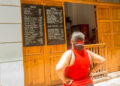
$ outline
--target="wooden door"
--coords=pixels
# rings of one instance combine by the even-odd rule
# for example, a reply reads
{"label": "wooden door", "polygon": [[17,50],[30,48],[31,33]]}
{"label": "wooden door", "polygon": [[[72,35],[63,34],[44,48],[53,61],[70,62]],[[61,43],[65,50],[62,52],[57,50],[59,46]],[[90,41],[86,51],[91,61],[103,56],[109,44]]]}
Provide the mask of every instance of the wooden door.
{"label": "wooden door", "polygon": [[[63,2],[62,2],[58,0],[21,0],[22,24],[22,34],[23,42],[22,40],[23,46],[23,54],[24,72],[24,80],[25,86],[46,86],[50,85],[52,86],[61,83],[61,82],[56,73],[55,69],[58,62],[63,53],[67,50],[66,36],[65,17],[64,6]],[[55,29],[54,33],[53,33],[50,33],[50,30],[52,30],[55,28],[57,28],[55,23],[53,22],[55,24],[49,24],[50,21],[54,21],[54,19],[50,20],[49,16],[51,16],[46,13],[48,12],[49,14],[51,10],[57,13],[59,11],[61,11],[57,14],[62,18],[59,19],[60,21],[58,25],[58,26],[60,29],[60,35],[56,34],[57,32],[58,34],[58,30]],[[60,39],[62,39],[62,42],[57,39],[52,41],[49,39],[52,39],[53,35],[55,33],[54,38],[57,37]],[[42,34],[43,34],[43,41],[45,42],[38,41],[40,40],[39,37],[40,39],[39,33]],[[28,17],[32,18],[32,21],[35,21],[33,22],[28,22]],[[39,30],[35,31],[36,27],[41,30]],[[39,40],[35,39],[34,41],[35,35]],[[41,20],[39,20],[39,17],[42,18],[44,18]],[[41,17],[40,17],[40,12],[41,14],[42,17]],[[31,30],[26,30],[29,28]],[[42,44],[38,45],[40,44],[38,43],[44,43]],[[58,9],[57,11],[54,9]],[[61,36],[63,37],[60,38],[60,36]],[[31,26],[32,28],[32,29],[30,28]],[[43,33],[40,32],[43,31]],[[28,25],[31,24],[33,25]],[[48,11],[46,11],[47,9]],[[47,19],[48,17],[49,19]],[[41,29],[42,27],[42,31]],[[29,13],[30,12],[32,13]],[[54,18],[54,15],[53,16]],[[54,26],[56,27],[53,27]]]}
{"label": "wooden door", "polygon": [[[21,7],[22,23],[22,37],[23,41],[22,39],[23,49],[23,56],[24,72],[24,86],[45,86],[45,73],[44,66],[45,68],[44,57],[45,57],[44,52],[45,43],[44,38],[45,40],[44,25],[44,21],[39,22],[37,23],[39,16],[43,16],[41,17],[44,18],[43,10],[43,6],[41,6],[41,2],[36,0],[21,0]],[[42,35],[40,39],[39,31],[43,32],[42,33]],[[40,28],[38,24],[38,23],[40,24],[41,22],[42,26]],[[39,9],[40,11],[41,9],[41,13],[39,14],[36,13],[40,12]],[[38,41],[41,40],[42,40],[42,42]],[[33,21],[35,22],[32,22]]]}
{"label": "wooden door", "polygon": [[113,47],[112,51],[113,65],[112,64],[113,68],[112,66],[112,71],[116,71],[120,70],[120,61],[119,63],[120,59],[120,54],[119,56],[120,52],[120,7],[111,7],[111,12],[112,18],[111,16],[112,24],[112,35],[113,39],[112,37],[113,41]]}
{"label": "wooden door", "polygon": [[[57,8],[61,9],[63,12],[62,14],[63,18],[63,22],[62,20],[64,27],[64,41],[65,42],[61,43],[60,42],[56,40],[57,41],[51,42],[49,40],[49,36],[48,38],[49,30],[48,32],[49,27],[47,26],[48,24],[47,19],[45,19],[45,24],[46,28],[45,26],[46,32],[46,43],[47,41],[45,48],[45,81],[46,85],[50,85],[52,86],[58,84],[62,83],[61,82],[61,81],[58,77],[55,70],[56,66],[56,65],[58,62],[63,53],[67,50],[66,34],[65,18],[64,5],[62,2],[59,2],[56,0],[56,2],[54,1],[52,2],[51,0],[47,0],[44,2],[45,8],[46,10],[47,8],[50,9],[50,8],[53,9],[54,7]],[[47,18],[47,13],[45,10],[45,14]]]}
{"label": "wooden door", "polygon": [[108,63],[108,71],[111,72],[116,71],[120,69],[120,66],[118,61],[120,58],[120,56],[117,54],[120,52],[119,47],[119,40],[120,40],[119,36],[119,32],[118,28],[120,28],[120,25],[119,20],[120,20],[118,16],[120,11],[119,10],[120,8],[119,7],[103,6],[97,6],[97,18],[98,34],[98,39],[99,43],[106,43],[107,49],[108,61],[107,59]]}

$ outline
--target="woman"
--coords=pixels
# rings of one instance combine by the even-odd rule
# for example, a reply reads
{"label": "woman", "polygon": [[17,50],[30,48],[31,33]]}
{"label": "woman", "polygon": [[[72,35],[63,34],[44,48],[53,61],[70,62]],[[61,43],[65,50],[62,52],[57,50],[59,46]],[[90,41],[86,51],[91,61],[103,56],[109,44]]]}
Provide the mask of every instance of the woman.
{"label": "woman", "polygon": [[[58,63],[56,67],[56,71],[58,75],[63,82],[64,83],[63,86],[94,86],[93,83],[93,82],[90,77],[92,73],[93,72],[94,72],[101,67],[101,63],[102,65],[105,61],[106,60],[102,57],[92,52],[88,51],[84,48],[84,39],[85,37],[83,33],[79,32],[74,32],[72,35],[71,41],[72,49],[73,50],[69,50],[65,52]],[[91,68],[90,67],[92,63],[92,60],[95,64],[95,66]]]}

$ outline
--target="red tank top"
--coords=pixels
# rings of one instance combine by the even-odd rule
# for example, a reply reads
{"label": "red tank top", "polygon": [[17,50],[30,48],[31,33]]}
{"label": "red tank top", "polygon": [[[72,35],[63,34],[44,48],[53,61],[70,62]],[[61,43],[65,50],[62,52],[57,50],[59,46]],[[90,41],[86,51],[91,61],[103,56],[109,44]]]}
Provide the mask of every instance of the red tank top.
{"label": "red tank top", "polygon": [[[65,76],[70,78],[74,80],[70,86],[85,86],[91,83],[93,83],[93,81],[92,81],[90,77],[89,79],[88,72],[89,74],[90,62],[88,52],[87,53],[86,49],[81,50],[83,51],[78,51],[74,49],[73,48],[73,53],[75,57],[75,59],[74,64],[70,66],[65,68]],[[63,86],[68,86],[64,84]]]}

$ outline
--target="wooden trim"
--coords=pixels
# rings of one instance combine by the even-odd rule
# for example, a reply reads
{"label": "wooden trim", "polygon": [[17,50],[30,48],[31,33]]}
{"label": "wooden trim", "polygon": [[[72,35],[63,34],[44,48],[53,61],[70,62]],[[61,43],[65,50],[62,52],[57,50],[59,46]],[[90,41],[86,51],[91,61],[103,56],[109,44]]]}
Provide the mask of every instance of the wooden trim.
{"label": "wooden trim", "polygon": [[64,3],[62,3],[63,11],[64,23],[64,28],[65,40],[65,50],[67,50],[67,37],[66,28],[66,24],[65,20],[66,22],[65,17],[65,8]]}
{"label": "wooden trim", "polygon": [[42,5],[49,6],[62,6],[63,1],[62,3],[62,1],[50,0],[43,0],[43,1]]}
{"label": "wooden trim", "polygon": [[101,46],[105,46],[107,44],[103,43],[98,43],[100,44],[88,44],[83,46],[88,47],[94,47],[92,46],[96,47]]}
{"label": "wooden trim", "polygon": [[120,22],[120,20],[98,20],[98,22]]}
{"label": "wooden trim", "polygon": [[111,20],[98,20],[98,22],[102,23],[103,22],[111,22]]}
{"label": "wooden trim", "polygon": [[45,13],[45,9],[43,5],[43,10],[44,22],[44,35],[45,43],[45,47],[47,44],[47,35],[46,28],[46,24]]}
{"label": "wooden trim", "polygon": [[120,22],[120,20],[110,20],[113,22]]}
{"label": "wooden trim", "polygon": [[86,4],[95,5],[99,5],[112,6],[116,6],[120,7],[120,4],[112,3],[101,2],[95,1],[84,1],[72,0],[63,0],[63,2],[78,3],[82,4]]}
{"label": "wooden trim", "polygon": [[[60,6],[62,1],[63,4],[64,2],[73,3],[86,4],[95,5],[99,5],[102,6],[100,5],[111,6],[116,6],[120,7],[120,4],[115,3],[101,2],[99,0],[95,1],[87,1],[73,0],[48,0],[36,1],[39,2],[39,3],[35,3],[35,1],[34,0],[32,1],[25,1],[21,0],[22,2],[20,3],[25,3],[34,4],[38,4],[41,2],[42,5],[49,5],[47,4],[57,6],[59,5]],[[53,4],[56,3],[57,2],[57,4]],[[52,2],[51,4],[49,3]],[[59,4],[59,2],[60,2],[60,3]]]}
{"label": "wooden trim", "polygon": [[35,53],[33,54],[29,54],[23,56],[28,56],[39,55],[43,55],[43,53]]}

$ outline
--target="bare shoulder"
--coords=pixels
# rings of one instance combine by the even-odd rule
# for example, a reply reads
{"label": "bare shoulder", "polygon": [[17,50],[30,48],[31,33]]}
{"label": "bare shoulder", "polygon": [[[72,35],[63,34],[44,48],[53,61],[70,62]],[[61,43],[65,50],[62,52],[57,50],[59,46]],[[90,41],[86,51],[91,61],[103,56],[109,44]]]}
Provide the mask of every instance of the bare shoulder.
{"label": "bare shoulder", "polygon": [[67,56],[67,57],[71,55],[71,50],[67,50],[63,55],[63,56]]}
{"label": "bare shoulder", "polygon": [[71,54],[71,50],[68,50],[65,52],[64,53],[61,58],[62,59],[63,59],[67,61],[69,61]]}
{"label": "bare shoulder", "polygon": [[105,58],[95,53],[88,50],[87,50],[89,53],[94,63],[101,63],[105,62]]}
{"label": "bare shoulder", "polygon": [[70,50],[67,50],[62,56],[58,63],[56,67],[57,70],[64,68],[67,66],[70,58],[69,59],[71,52]]}

